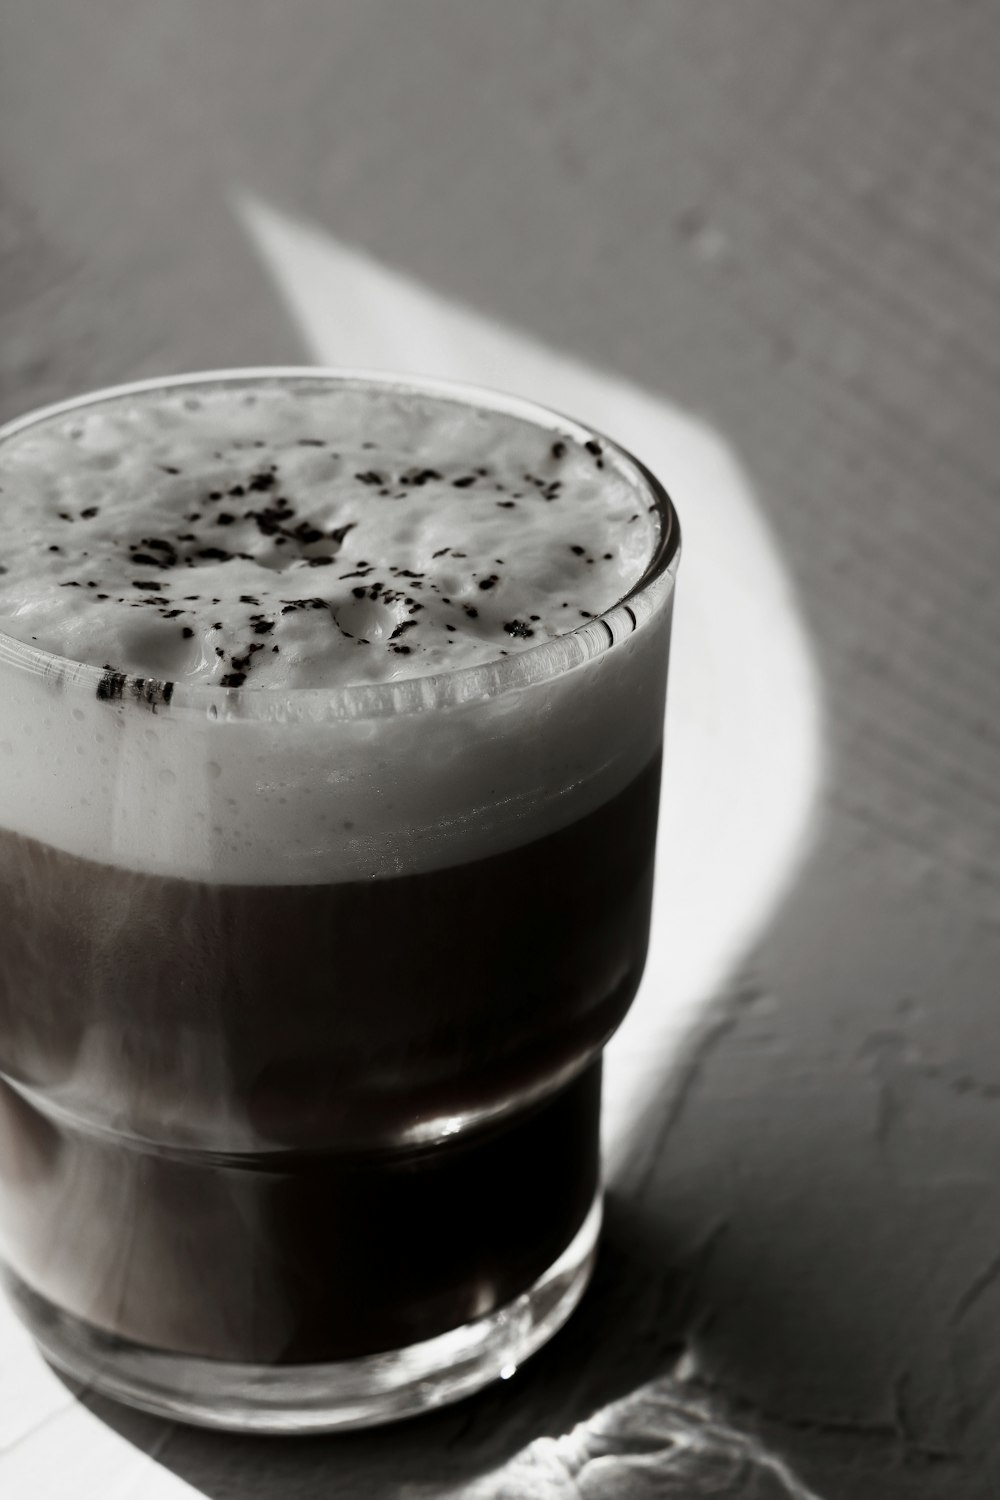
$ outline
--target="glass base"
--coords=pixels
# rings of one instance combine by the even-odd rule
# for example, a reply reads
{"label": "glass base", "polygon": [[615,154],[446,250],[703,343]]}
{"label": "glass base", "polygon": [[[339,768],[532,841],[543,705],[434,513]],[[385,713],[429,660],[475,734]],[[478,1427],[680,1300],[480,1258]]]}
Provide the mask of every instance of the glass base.
{"label": "glass base", "polygon": [[339,1362],[303,1365],[251,1365],[160,1352],[122,1340],[60,1310],[6,1269],[3,1273],[7,1294],[45,1356],[59,1369],[88,1388],[158,1416],[228,1431],[301,1434],[378,1425],[461,1399],[499,1379],[506,1379],[564,1324],[580,1300],[592,1273],[601,1221],[601,1195],[599,1190],[581,1227],[565,1251],[527,1291],[489,1315],[408,1347]]}

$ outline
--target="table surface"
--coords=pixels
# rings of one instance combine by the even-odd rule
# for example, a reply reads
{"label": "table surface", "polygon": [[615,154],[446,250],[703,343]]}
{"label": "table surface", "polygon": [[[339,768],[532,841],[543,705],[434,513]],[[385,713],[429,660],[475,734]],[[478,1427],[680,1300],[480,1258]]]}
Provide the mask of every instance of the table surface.
{"label": "table surface", "polygon": [[414,368],[512,386],[601,423],[663,470],[685,522],[653,954],[639,1001],[611,1051],[608,1115],[609,1226],[594,1288],[564,1334],[501,1389],[388,1432],[289,1442],[218,1437],[136,1416],[59,1383],[6,1312],[0,1315],[0,1490],[5,1498],[454,1497],[813,1496],[830,1500],[993,1500],[1000,1489],[1000,1033],[994,1014],[1000,961],[1000,493],[998,489],[1000,12],[986,1],[715,0],[713,5],[546,0],[474,8],[455,0],[297,0],[133,1],[7,0],[0,26],[0,364],[3,415],[94,386],[172,370],[321,360]]}

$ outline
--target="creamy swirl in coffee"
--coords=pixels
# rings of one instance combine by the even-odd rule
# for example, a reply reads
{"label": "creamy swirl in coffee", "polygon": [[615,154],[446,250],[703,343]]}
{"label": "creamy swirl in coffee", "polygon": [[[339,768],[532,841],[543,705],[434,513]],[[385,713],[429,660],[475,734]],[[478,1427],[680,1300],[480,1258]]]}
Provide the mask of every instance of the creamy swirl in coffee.
{"label": "creamy swirl in coffee", "polygon": [[0,617],[7,632],[57,655],[119,673],[237,688],[339,686],[426,675],[490,661],[570,631],[614,605],[637,582],[652,555],[659,525],[598,439],[548,433],[522,420],[494,412],[470,413],[446,401],[328,382],[274,380],[126,394],[28,428],[0,445],[0,491],[19,524],[7,528],[0,564]]}

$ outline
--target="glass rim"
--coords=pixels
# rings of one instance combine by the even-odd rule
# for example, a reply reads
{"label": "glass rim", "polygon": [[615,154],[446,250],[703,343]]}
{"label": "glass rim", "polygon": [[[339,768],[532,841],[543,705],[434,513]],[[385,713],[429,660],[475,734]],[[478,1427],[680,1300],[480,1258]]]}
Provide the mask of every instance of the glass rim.
{"label": "glass rim", "polygon": [[[247,720],[306,717],[367,718],[480,701],[557,677],[615,649],[642,627],[634,606],[672,584],[680,554],[680,521],[666,488],[638,457],[604,432],[545,405],[511,393],[461,381],[359,367],[281,365],[198,371],[143,379],[101,388],[29,411],[0,425],[0,444],[30,428],[78,410],[135,395],[176,388],[275,381],[308,381],[423,395],[481,411],[518,418],[542,430],[581,443],[597,439],[613,456],[618,469],[651,499],[660,517],[660,534],[646,568],[626,594],[606,610],[566,632],[513,654],[420,676],[348,685],[224,687],[213,682],[166,682],[129,673],[126,682],[137,685],[133,693],[115,693],[170,712],[195,709],[216,719]],[[101,695],[107,670],[24,642],[0,629],[0,661]]]}

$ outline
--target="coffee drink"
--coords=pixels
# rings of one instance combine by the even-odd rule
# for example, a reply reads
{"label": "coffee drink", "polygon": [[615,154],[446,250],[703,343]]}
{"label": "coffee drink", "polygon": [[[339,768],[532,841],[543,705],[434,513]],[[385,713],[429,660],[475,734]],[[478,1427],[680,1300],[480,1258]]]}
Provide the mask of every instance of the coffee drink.
{"label": "coffee drink", "polygon": [[[614,444],[517,402],[375,378],[263,371],[134,387],[41,414],[0,433],[0,492],[20,516],[0,560],[0,916],[0,1254],[16,1299],[54,1359],[80,1373],[66,1339],[177,1360],[177,1388],[199,1360],[262,1370],[354,1366],[492,1319],[536,1288],[596,1218],[601,1048],[630,1005],[642,972],[649,923],[676,521],[653,480]],[[242,1422],[128,1386],[105,1386],[145,1405],[231,1426]],[[341,1421],[334,1395],[318,1426]]]}

